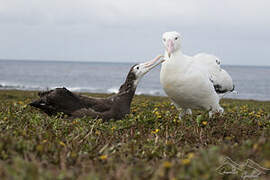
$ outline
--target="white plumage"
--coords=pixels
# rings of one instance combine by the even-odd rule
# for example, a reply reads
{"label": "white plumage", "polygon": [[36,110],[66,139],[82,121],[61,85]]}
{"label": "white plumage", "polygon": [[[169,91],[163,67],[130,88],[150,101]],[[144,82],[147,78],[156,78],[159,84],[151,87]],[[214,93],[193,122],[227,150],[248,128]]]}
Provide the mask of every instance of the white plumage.
{"label": "white plumage", "polygon": [[210,111],[208,116],[212,116],[212,113],[217,112],[223,113],[223,108],[219,104],[221,94],[234,90],[234,87],[232,79],[226,71],[220,67],[220,60],[216,56],[202,53],[194,56],[189,56],[185,55],[181,52],[180,35],[176,32],[167,32],[163,34],[163,42],[166,48],[165,55],[164,54],[165,61],[162,65],[160,76],[160,80],[164,90],[178,109],[183,109],[182,113],[180,113],[179,118],[186,114],[190,114],[192,113],[191,109],[198,108],[202,108]]}

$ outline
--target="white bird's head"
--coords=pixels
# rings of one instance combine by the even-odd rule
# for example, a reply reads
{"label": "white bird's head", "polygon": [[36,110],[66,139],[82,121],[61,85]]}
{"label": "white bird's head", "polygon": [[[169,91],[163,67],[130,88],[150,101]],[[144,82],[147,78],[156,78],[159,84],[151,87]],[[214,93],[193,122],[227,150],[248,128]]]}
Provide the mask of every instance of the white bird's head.
{"label": "white bird's head", "polygon": [[167,32],[163,33],[162,40],[163,43],[165,47],[169,57],[170,57],[172,53],[180,49],[181,48],[180,35],[178,32],[174,31],[170,32]]}

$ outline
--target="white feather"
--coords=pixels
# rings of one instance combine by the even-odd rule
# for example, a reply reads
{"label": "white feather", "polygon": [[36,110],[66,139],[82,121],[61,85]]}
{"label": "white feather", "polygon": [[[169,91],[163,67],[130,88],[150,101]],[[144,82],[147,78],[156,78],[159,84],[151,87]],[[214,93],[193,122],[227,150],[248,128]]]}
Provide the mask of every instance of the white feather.
{"label": "white feather", "polygon": [[221,62],[216,56],[208,54],[202,53],[201,53],[194,56],[194,63],[198,64],[198,66],[203,67],[207,69],[209,73],[209,76],[215,85],[219,85],[221,86],[221,90],[226,91],[230,91],[234,89],[233,81],[231,77],[225,70],[220,67]]}
{"label": "white feather", "polygon": [[[183,108],[186,112],[190,112],[190,109],[195,108],[202,108],[216,112],[223,112],[223,108],[220,107],[219,102],[220,98],[213,85],[220,85],[220,91],[229,91],[233,89],[233,83],[232,79],[228,73],[220,67],[220,62],[218,58],[212,55],[206,54],[198,54],[194,56],[188,56],[183,54],[180,49],[180,44],[174,45],[177,47],[170,57],[166,50],[164,56],[166,60],[163,62],[160,75],[160,81],[166,94],[169,96],[176,106],[178,108]],[[167,33],[163,39],[169,38],[174,39],[175,33],[173,34]],[[174,43],[180,43],[177,39]],[[166,42],[163,43],[166,45]]]}

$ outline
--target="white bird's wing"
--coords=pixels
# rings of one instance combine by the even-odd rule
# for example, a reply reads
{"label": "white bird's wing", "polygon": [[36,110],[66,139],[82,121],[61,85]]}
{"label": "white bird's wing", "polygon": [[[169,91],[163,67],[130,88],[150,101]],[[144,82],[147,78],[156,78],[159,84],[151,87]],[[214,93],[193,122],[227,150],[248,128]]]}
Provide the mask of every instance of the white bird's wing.
{"label": "white bird's wing", "polygon": [[209,80],[212,82],[216,92],[219,94],[221,94],[232,91],[234,90],[234,86],[233,81],[231,77],[225,70],[220,67],[221,62],[220,61],[216,56],[202,53],[203,54],[198,54],[195,56],[194,57],[194,62],[196,65],[197,66],[206,70],[209,74]]}

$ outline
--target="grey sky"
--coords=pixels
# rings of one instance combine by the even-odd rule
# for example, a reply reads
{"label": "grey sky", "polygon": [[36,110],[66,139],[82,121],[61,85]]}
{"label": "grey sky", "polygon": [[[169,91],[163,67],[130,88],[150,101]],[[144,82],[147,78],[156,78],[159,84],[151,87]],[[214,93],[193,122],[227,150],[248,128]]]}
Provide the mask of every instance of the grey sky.
{"label": "grey sky", "polygon": [[221,58],[223,64],[258,65],[270,65],[270,0],[148,0],[138,0],[134,1],[128,0],[99,0],[95,1],[91,0],[0,0],[0,59],[61,60],[88,61],[116,61],[125,62],[144,61],[164,52],[161,40],[162,32],[174,30],[179,32],[183,37],[182,47],[185,53],[191,55],[200,52],[212,53]]}

